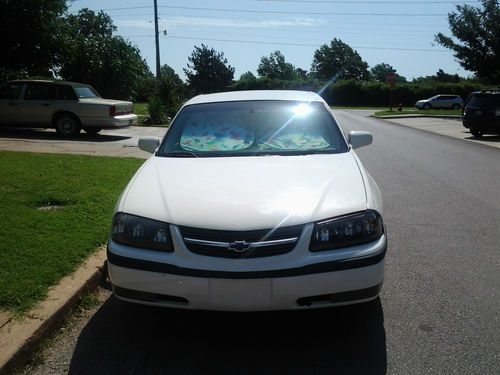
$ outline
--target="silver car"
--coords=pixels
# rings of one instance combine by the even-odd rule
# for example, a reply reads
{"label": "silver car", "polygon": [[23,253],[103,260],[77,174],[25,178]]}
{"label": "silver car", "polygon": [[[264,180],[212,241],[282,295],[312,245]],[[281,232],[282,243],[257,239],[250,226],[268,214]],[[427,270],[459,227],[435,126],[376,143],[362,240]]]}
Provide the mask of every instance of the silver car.
{"label": "silver car", "polygon": [[463,105],[463,101],[461,97],[457,95],[437,95],[427,99],[420,100],[415,103],[415,107],[420,110],[422,109],[426,110],[433,109],[452,109],[456,110],[461,109]]}
{"label": "silver car", "polygon": [[8,82],[0,88],[0,125],[48,128],[54,128],[62,137],[73,137],[80,133],[81,129],[90,134],[96,134],[105,128],[113,128],[126,127],[137,123],[137,117],[133,112],[133,102],[108,99],[104,99],[89,85],[71,82],[35,80],[17,80]]}

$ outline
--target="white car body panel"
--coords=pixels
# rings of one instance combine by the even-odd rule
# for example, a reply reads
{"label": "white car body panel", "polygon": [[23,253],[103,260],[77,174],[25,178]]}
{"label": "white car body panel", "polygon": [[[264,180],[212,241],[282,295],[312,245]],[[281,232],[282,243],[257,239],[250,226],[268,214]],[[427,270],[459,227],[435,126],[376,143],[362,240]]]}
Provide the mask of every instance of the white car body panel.
{"label": "white car body panel", "polygon": [[242,230],[262,229],[306,223],[367,209],[366,198],[362,176],[352,153],[330,155],[233,157],[221,158],[172,158],[154,157],[149,159],[128,188],[125,198],[120,206],[120,211],[180,225],[211,229]]}
{"label": "white car body panel", "polygon": [[[350,149],[346,152],[331,154],[214,157],[169,157],[152,155],[135,174],[117,202],[116,211],[169,223],[174,252],[164,252],[132,247],[110,240],[108,244],[108,267],[115,294],[120,299],[141,304],[182,308],[234,311],[250,311],[315,308],[365,302],[377,297],[383,282],[387,238],[385,233],[375,241],[345,248],[310,251],[309,245],[316,222],[371,209],[383,214],[381,193],[372,177],[368,174],[354,151]],[[187,248],[180,226],[235,232],[295,226],[304,225],[293,250],[278,255],[243,258],[232,258],[198,254]],[[188,101],[184,106],[222,101],[271,100],[321,101],[332,115],[331,110],[318,94],[293,91],[252,91],[201,95]]]}
{"label": "white car body panel", "polygon": [[[319,295],[323,294],[328,284],[330,293],[339,293],[346,292],[351,288],[362,289],[368,285],[377,285],[383,278],[385,262],[380,263],[360,269],[278,278],[254,279],[234,279],[204,278],[164,274],[153,272],[141,271],[120,267],[110,267],[110,275],[116,284],[133,289],[140,285],[146,290],[163,295],[183,295],[191,302],[187,305],[167,301],[151,303],[141,302],[146,305],[172,307],[203,310],[234,311],[259,311],[307,309],[326,306],[320,303],[300,307],[296,302],[300,297]],[[372,298],[357,300],[356,303],[368,302]],[[351,304],[344,302],[327,305],[332,306]],[[138,302],[134,300],[121,297],[118,298],[131,302]]]}

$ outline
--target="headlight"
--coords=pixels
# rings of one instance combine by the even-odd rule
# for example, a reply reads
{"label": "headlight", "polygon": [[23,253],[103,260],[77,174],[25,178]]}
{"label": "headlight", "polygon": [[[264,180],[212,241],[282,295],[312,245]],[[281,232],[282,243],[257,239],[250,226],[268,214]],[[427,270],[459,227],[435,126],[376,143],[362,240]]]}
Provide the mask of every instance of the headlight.
{"label": "headlight", "polygon": [[123,213],[118,213],[113,217],[111,236],[112,240],[118,243],[133,247],[169,252],[173,252],[173,246],[168,223],[166,223],[137,216]]}
{"label": "headlight", "polygon": [[319,251],[330,250],[348,247],[371,242],[376,240],[382,236],[383,232],[383,224],[382,219],[379,213],[373,210],[366,211],[315,223],[309,247],[309,251]]}

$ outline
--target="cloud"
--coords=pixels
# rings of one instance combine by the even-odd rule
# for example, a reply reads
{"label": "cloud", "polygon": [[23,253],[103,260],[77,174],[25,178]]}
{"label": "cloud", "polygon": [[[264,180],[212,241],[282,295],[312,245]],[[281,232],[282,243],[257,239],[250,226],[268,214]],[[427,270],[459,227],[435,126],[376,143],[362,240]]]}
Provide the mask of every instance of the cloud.
{"label": "cloud", "polygon": [[[250,28],[254,29],[271,28],[278,29],[278,28],[301,27],[311,27],[326,24],[325,20],[310,18],[299,18],[279,20],[279,19],[262,20],[219,18],[189,17],[175,16],[177,17],[169,17],[161,18],[159,24],[162,29],[172,30],[187,27],[194,27],[235,28]],[[117,20],[113,22],[119,27],[143,29],[153,29],[154,25],[152,21],[144,20]]]}

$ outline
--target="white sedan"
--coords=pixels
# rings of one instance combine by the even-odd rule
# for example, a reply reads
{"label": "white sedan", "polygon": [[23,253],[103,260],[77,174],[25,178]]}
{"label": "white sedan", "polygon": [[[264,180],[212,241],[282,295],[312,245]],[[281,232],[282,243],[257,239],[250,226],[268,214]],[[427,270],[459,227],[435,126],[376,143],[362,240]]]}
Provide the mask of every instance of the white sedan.
{"label": "white sedan", "polygon": [[137,123],[137,117],[133,112],[133,102],[110,99],[104,99],[89,85],[71,82],[40,80],[14,80],[0,86],[0,125],[25,127],[54,128],[61,137],[76,137],[82,129],[88,134],[98,134],[102,129],[127,127]]}
{"label": "white sedan", "polygon": [[163,140],[156,138],[141,138],[138,146],[153,154],[130,181],[117,204],[107,251],[109,272],[115,295],[122,300],[144,304],[193,309],[248,311],[315,308],[366,302],[377,298],[382,285],[387,244],[380,191],[357,157],[353,149],[372,143],[372,134],[360,131],[344,136],[327,104],[316,93],[295,91],[241,91],[197,96],[186,103],[178,113]]}

